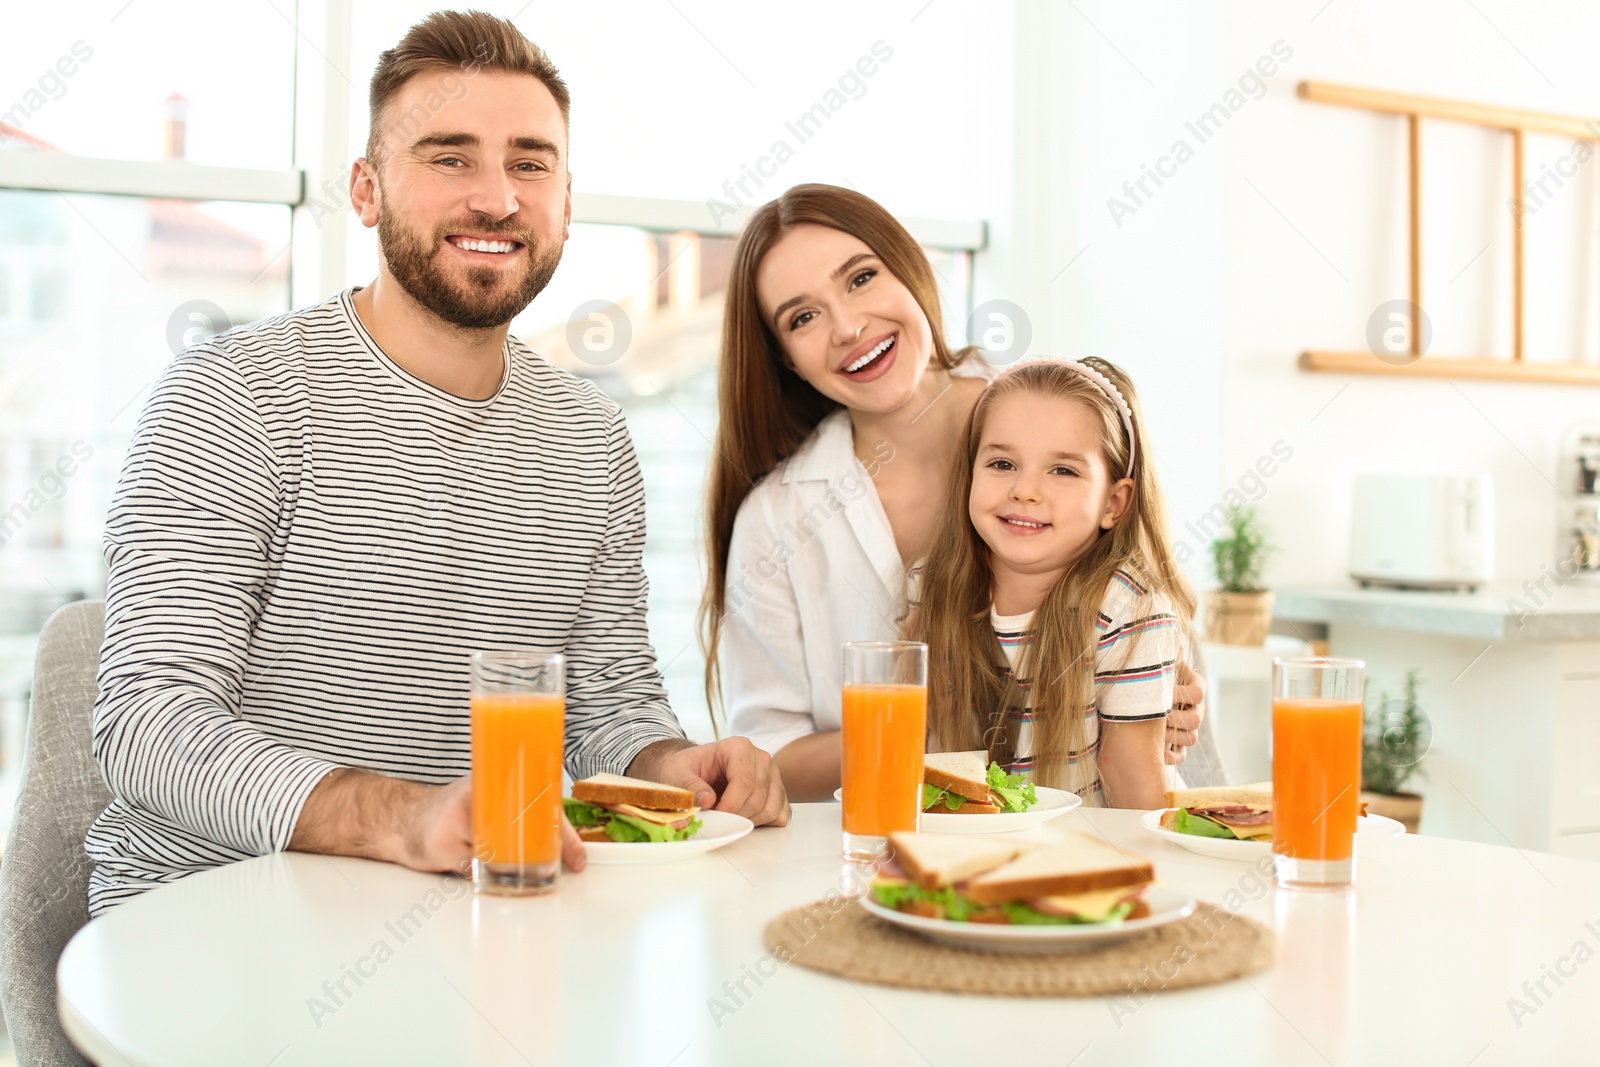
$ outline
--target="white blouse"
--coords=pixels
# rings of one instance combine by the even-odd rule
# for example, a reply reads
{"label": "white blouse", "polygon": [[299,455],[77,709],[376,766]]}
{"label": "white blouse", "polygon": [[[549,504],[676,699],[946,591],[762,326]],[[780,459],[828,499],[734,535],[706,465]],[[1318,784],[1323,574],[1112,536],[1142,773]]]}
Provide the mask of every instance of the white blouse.
{"label": "white blouse", "polygon": [[[905,572],[890,524],[870,477],[879,464],[892,461],[892,449],[883,442],[865,465],[855,454],[850,413],[842,409],[827,416],[800,448],[757,484],[741,506],[735,520],[729,553],[726,610],[719,649],[731,730],[773,755],[800,736],[841,729],[842,644],[847,641],[897,639]],[[990,378],[996,370],[976,355],[951,371],[952,376]]]}

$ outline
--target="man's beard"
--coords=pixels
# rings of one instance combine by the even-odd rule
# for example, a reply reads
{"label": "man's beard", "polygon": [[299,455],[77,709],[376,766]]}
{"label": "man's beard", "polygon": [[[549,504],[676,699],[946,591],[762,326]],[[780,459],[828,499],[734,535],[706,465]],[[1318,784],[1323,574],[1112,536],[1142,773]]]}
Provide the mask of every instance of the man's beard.
{"label": "man's beard", "polygon": [[[542,250],[529,233],[509,221],[493,221],[483,217],[438,229],[430,244],[403,226],[392,211],[380,211],[378,230],[380,248],[392,276],[411,297],[441,319],[462,329],[486,330],[505,326],[545,288],[562,258],[562,241]],[[510,272],[495,268],[466,267],[464,284],[452,281],[437,260],[446,234],[467,232],[502,234],[523,244],[524,249],[509,254],[529,257],[520,280],[508,287],[505,283]]]}

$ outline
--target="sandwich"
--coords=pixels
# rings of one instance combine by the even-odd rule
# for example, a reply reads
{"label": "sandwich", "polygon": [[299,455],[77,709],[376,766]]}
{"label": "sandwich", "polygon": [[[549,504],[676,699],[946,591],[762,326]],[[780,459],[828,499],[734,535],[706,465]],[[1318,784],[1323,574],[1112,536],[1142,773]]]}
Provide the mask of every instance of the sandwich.
{"label": "sandwich", "polygon": [[[1166,795],[1166,810],[1161,817],[1160,825],[1165,829],[1194,835],[1243,840],[1270,840],[1273,834],[1272,813],[1272,782],[1262,782],[1248,785],[1169,791]],[[1366,801],[1358,804],[1358,814],[1366,815]]]}
{"label": "sandwich", "polygon": [[1241,786],[1201,788],[1171,791],[1166,794],[1167,811],[1162,814],[1160,824],[1165,829],[1193,835],[1242,840],[1270,839],[1272,835],[1272,789],[1270,781]]}
{"label": "sandwich", "polygon": [[1153,867],[1147,859],[1125,853],[1087,834],[1072,833],[1059,843],[1043,844],[978,836],[921,835],[897,832],[889,835],[891,852],[869,887],[872,898],[878,905],[922,917],[952,921],[1023,925],[1113,924],[1150,914],[1142,892],[1153,883]]}
{"label": "sandwich", "polygon": [[982,750],[953,753],[930,753],[925,756],[922,793],[922,810],[929,813],[992,814],[1021,812],[1037,802],[1035,787],[1024,776],[1007,774],[995,762],[987,762],[987,753]]}
{"label": "sandwich", "polygon": [[693,793],[667,784],[605,773],[574,782],[571,797],[563,798],[564,812],[582,840],[592,842],[659,843],[688,840],[702,828]]}

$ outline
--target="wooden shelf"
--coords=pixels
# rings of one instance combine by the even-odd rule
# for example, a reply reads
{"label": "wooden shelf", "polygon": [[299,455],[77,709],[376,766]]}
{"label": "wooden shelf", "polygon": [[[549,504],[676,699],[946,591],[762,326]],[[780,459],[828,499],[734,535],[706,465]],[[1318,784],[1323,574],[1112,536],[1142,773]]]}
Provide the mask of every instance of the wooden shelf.
{"label": "wooden shelf", "polygon": [[1423,356],[1411,364],[1399,366],[1382,361],[1370,351],[1348,352],[1305,351],[1299,356],[1299,367],[1305,371],[1351,374],[1366,374],[1396,378],[1420,378],[1515,381],[1548,384],[1600,385],[1600,365],[1594,364],[1558,362],[1519,362],[1489,358]]}
{"label": "wooden shelf", "polygon": [[[1526,133],[1530,131],[1572,138],[1584,142],[1600,142],[1600,119],[1567,115],[1308,80],[1298,84],[1297,95],[1304,100],[1403,116],[1407,120],[1408,234],[1408,303],[1409,364],[1396,366],[1369,352],[1303,352],[1299,364],[1305,370],[1398,377],[1471,379],[1565,384],[1600,385],[1600,364],[1581,362],[1526,362],[1525,357],[1524,286],[1525,263],[1523,205]],[[1422,282],[1421,236],[1420,123],[1425,118],[1466,123],[1507,132],[1511,139],[1512,216],[1511,359],[1424,357],[1424,330],[1417,322],[1426,321]],[[1403,318],[1395,312],[1390,320]]]}
{"label": "wooden shelf", "polygon": [[1359,108],[1392,114],[1413,115],[1506,130],[1519,129],[1583,140],[1594,140],[1600,137],[1600,122],[1592,118],[1424,96],[1356,86],[1306,80],[1297,85],[1297,96],[1308,101]]}

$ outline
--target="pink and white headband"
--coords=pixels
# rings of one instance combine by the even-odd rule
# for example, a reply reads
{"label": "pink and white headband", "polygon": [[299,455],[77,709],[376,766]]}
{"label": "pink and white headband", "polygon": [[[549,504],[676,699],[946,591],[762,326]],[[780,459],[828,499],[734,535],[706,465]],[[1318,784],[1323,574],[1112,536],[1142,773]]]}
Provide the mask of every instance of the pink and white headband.
{"label": "pink and white headband", "polygon": [[1116,406],[1122,419],[1129,440],[1129,457],[1124,477],[1131,477],[1137,455],[1137,444],[1131,408],[1119,389],[1101,372],[1080,362],[1049,357],[1032,357],[1018,362],[1002,370],[990,381],[991,385],[1012,373],[1026,367],[1042,365],[1062,366],[1071,370],[1085,378],[1100,389]]}

